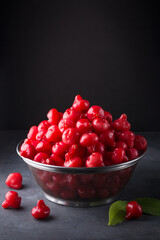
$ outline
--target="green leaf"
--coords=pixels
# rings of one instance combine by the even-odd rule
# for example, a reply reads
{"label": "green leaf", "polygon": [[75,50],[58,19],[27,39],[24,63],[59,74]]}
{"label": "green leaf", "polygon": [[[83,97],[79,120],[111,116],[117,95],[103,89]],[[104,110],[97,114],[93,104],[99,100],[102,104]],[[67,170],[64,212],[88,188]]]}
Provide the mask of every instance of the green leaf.
{"label": "green leaf", "polygon": [[137,203],[141,205],[143,212],[144,213],[145,213],[156,216],[160,216],[160,200],[155,198],[139,198],[135,199],[135,201],[139,202]]}
{"label": "green leaf", "polygon": [[110,207],[109,212],[109,222],[108,224],[109,226],[118,224],[124,221],[125,219],[126,211],[126,207],[128,202],[126,201],[118,201],[114,202]]}

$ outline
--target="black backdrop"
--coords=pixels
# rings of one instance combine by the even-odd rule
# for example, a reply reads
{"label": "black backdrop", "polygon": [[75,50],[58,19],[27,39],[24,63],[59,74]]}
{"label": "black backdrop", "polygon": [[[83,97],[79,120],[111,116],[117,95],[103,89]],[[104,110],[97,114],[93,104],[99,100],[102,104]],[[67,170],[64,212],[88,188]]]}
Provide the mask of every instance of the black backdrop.
{"label": "black backdrop", "polygon": [[70,107],[76,94],[80,94],[91,102],[92,105],[100,105],[105,109],[113,114],[114,118],[118,117],[122,113],[126,113],[132,125],[132,129],[136,131],[160,130],[160,109],[159,104],[160,72],[159,68],[160,56],[159,8],[154,1],[89,1],[85,0],[65,1],[43,1],[34,0],[30,1],[13,1],[9,3],[5,1],[2,8],[1,47],[0,88],[0,129],[26,129],[44,119],[49,108],[55,107],[62,111]]}

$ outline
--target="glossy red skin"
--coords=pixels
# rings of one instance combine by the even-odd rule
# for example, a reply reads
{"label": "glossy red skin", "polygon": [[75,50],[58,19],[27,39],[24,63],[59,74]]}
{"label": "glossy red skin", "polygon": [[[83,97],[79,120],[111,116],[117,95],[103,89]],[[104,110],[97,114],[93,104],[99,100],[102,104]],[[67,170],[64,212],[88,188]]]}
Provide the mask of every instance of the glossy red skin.
{"label": "glossy red skin", "polygon": [[50,157],[50,158],[46,160],[46,164],[58,166],[63,166],[64,164],[64,159],[62,157],[58,156],[57,155],[53,153]]}
{"label": "glossy red skin", "polygon": [[87,111],[89,109],[89,105],[90,105],[88,101],[86,100],[80,99],[82,100],[78,99],[80,100],[76,99],[75,100],[73,104],[73,108],[78,111],[83,112]]}
{"label": "glossy red skin", "polygon": [[123,148],[116,148],[112,153],[112,159],[111,159],[114,164],[118,164],[122,163],[125,156],[125,152]]}
{"label": "glossy red skin", "polygon": [[131,127],[129,121],[128,123],[126,114],[122,114],[119,119],[115,120],[113,124],[113,126],[116,131],[120,131],[120,132],[128,130],[130,130]]}
{"label": "glossy red skin", "polygon": [[62,135],[62,140],[64,143],[69,145],[78,143],[79,138],[79,134],[76,128],[69,128],[65,130]]}
{"label": "glossy red skin", "polygon": [[19,173],[13,173],[9,174],[9,175],[6,180],[6,185],[12,188],[16,189],[20,189],[22,186],[22,181],[23,179],[21,174]]}
{"label": "glossy red skin", "polygon": [[59,122],[58,126],[60,131],[61,131],[62,134],[67,128],[69,128],[75,127],[75,122],[71,121],[73,120],[67,119],[61,119]]}
{"label": "glossy red skin", "polygon": [[87,117],[87,113],[83,113],[83,111],[80,115],[79,120],[82,119],[89,119]]}
{"label": "glossy red skin", "polygon": [[135,148],[130,148],[126,150],[126,154],[129,160],[131,160],[135,159],[139,157],[139,153],[137,149]]}
{"label": "glossy red skin", "polygon": [[53,108],[54,109],[50,109],[47,115],[48,118],[48,122],[52,125],[57,125],[59,121],[61,118],[61,113],[58,112],[57,109]]}
{"label": "glossy red skin", "polygon": [[57,125],[53,125],[49,127],[47,132],[45,136],[46,136],[46,140],[50,142],[57,142],[61,141],[61,133]]}
{"label": "glossy red skin", "polygon": [[102,118],[100,119],[104,118],[104,110],[99,106],[95,105],[95,106],[90,107],[87,113],[87,115],[88,119],[92,122],[95,118]]}
{"label": "glossy red skin", "polygon": [[43,129],[45,130],[41,130],[41,131],[37,133],[36,138],[37,141],[41,141],[46,140],[46,135],[45,137],[47,130]]}
{"label": "glossy red skin", "polygon": [[71,158],[65,157],[64,167],[83,167],[83,160],[79,157],[73,157]]}
{"label": "glossy red skin", "polygon": [[65,157],[64,156],[68,148],[68,145],[66,144],[62,141],[55,143],[55,145],[53,145],[52,149],[52,153],[53,153],[61,157]]}
{"label": "glossy red skin", "polygon": [[43,130],[48,130],[49,126],[50,128],[50,123],[46,120],[42,121],[38,126],[38,130],[39,132]]}
{"label": "glossy red skin", "polygon": [[92,123],[90,123],[88,119],[79,119],[81,120],[77,121],[76,126],[77,129],[80,134],[87,133],[87,132],[91,132],[93,130]]}
{"label": "glossy red skin", "polygon": [[112,123],[113,119],[112,115],[108,112],[106,111],[104,111],[104,118],[110,123]]}
{"label": "glossy red skin", "polygon": [[102,133],[107,131],[109,129],[110,125],[106,119],[96,118],[95,118],[92,123],[93,127],[98,133]]}
{"label": "glossy red skin", "polygon": [[142,216],[142,211],[143,213],[141,205],[139,204],[135,201],[132,201],[128,203],[126,207],[126,220],[129,220],[133,218],[138,218]]}
{"label": "glossy red skin", "polygon": [[144,137],[140,135],[136,135],[134,141],[134,146],[137,150],[141,151],[145,151],[147,147],[147,141]]}
{"label": "glossy red skin", "polygon": [[48,217],[50,213],[50,208],[47,206],[45,204],[43,200],[39,200],[37,203],[37,206],[32,209],[31,213],[34,218],[39,219],[43,219]]}
{"label": "glossy red skin", "polygon": [[125,142],[121,141],[117,141],[116,144],[116,148],[124,148],[122,149],[127,150],[128,148],[127,144]]}
{"label": "glossy red skin", "polygon": [[74,101],[74,102],[83,100],[84,99],[80,96],[82,95],[76,95]]}
{"label": "glossy red skin", "polygon": [[26,158],[32,159],[32,161],[35,155],[36,155],[36,151],[34,147],[32,146],[34,145],[28,144],[23,143],[20,150],[20,155]]}
{"label": "glossy red skin", "polygon": [[39,152],[43,152],[49,154],[50,155],[51,154],[51,150],[52,146],[50,142],[46,141],[42,141],[38,143],[36,147],[37,154]]}
{"label": "glossy red skin", "polygon": [[91,185],[83,185],[79,187],[78,190],[78,194],[80,198],[85,199],[90,199],[94,198],[96,193],[94,189]]}
{"label": "glossy red skin", "polygon": [[[93,106],[89,108],[89,102],[85,100],[78,94],[75,99],[72,107],[68,109],[63,113],[58,112],[56,109],[51,109],[47,115],[48,119],[41,122],[38,127],[34,126],[30,128],[28,135],[28,139],[25,140],[21,148],[20,153],[23,156],[45,164],[53,164],[57,165],[50,156],[52,152],[56,156],[62,160],[60,161],[56,160],[61,167],[65,158],[65,164],[72,167],[76,165],[85,167],[89,157],[94,153],[99,153],[103,155],[103,165],[108,166],[117,163],[126,162],[136,157],[137,153],[140,154],[146,149],[147,145],[146,139],[140,136],[135,140],[135,136],[133,132],[129,131],[130,127],[126,114],[122,114],[119,119],[118,119],[113,122],[112,116],[109,112],[105,111],[99,106]],[[121,156],[119,159],[120,152],[113,151],[118,148],[124,149],[126,152],[122,161]],[[76,157],[82,160],[75,161]],[[119,160],[115,159],[118,155]],[[40,155],[43,153],[44,157]]]}
{"label": "glossy red skin", "polygon": [[34,161],[46,164],[46,159],[50,157],[49,156],[48,154],[43,152],[40,152],[36,154],[34,158]]}
{"label": "glossy red skin", "polygon": [[35,149],[39,141],[35,140],[30,140],[30,143]]}
{"label": "glossy red skin", "polygon": [[115,139],[114,132],[113,130],[107,130],[106,132],[101,134],[100,137],[100,141],[106,146],[113,147],[117,146],[116,145]]}
{"label": "glossy red skin", "polygon": [[80,140],[80,144],[85,147],[88,147],[94,145],[98,143],[99,139],[97,135],[98,134],[92,133],[85,133],[81,136]]}
{"label": "glossy red skin", "polygon": [[36,136],[38,132],[38,130],[37,126],[32,126],[29,131],[27,137],[29,139],[35,140],[36,138]]}
{"label": "glossy red skin", "polygon": [[93,153],[87,158],[86,163],[86,167],[100,167],[104,166],[103,157],[103,155],[102,154],[98,152],[95,152]]}
{"label": "glossy red skin", "polygon": [[100,142],[99,142],[95,145],[94,145],[87,147],[87,150],[89,154],[92,154],[94,152],[98,152],[102,154],[103,156],[105,152],[105,146]]}
{"label": "glossy red skin", "polygon": [[80,112],[75,110],[76,109],[71,108],[69,109],[68,109],[64,112],[63,117],[63,119],[68,119],[74,122],[75,122],[79,119],[80,115]]}
{"label": "glossy red skin", "polygon": [[2,203],[2,207],[5,208],[19,208],[21,204],[21,197],[19,197],[17,192],[13,191],[9,191],[9,193],[8,191],[5,197],[6,198],[4,202]]}
{"label": "glossy red skin", "polygon": [[134,145],[135,134],[132,132],[127,130],[127,131],[122,132],[119,136],[119,141],[124,141],[127,145],[129,147],[133,147]]}
{"label": "glossy red skin", "polygon": [[[62,119],[63,115],[63,113],[61,112],[59,112],[59,121]],[[53,123],[53,125],[54,125],[54,124]],[[58,124],[57,123],[57,125],[58,125]]]}
{"label": "glossy red skin", "polygon": [[76,157],[74,156],[83,157],[85,155],[86,149],[80,145],[78,144],[74,144],[70,146],[68,153],[69,153],[71,157]]}

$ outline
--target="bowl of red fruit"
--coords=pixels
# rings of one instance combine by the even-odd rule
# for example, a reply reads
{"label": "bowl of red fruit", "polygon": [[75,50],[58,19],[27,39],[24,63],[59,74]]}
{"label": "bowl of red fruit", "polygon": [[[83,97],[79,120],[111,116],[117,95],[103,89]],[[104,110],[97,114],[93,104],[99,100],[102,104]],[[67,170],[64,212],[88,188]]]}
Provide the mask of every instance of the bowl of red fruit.
{"label": "bowl of red fruit", "polygon": [[131,130],[131,126],[127,119],[127,115],[123,114],[117,119],[113,121],[112,115],[97,105],[91,106],[89,102],[85,100],[79,95],[77,95],[71,108],[67,109],[64,113],[59,112],[54,108],[49,111],[47,115],[48,119],[43,121],[37,126],[32,126],[29,131],[26,139],[17,145],[17,153],[28,165],[37,183],[43,191],[46,198],[53,202],[64,205],[73,206],[96,206],[105,204],[113,201],[118,198],[121,191],[127,183],[140,159],[144,156],[147,148],[147,141],[143,136],[134,134]]}

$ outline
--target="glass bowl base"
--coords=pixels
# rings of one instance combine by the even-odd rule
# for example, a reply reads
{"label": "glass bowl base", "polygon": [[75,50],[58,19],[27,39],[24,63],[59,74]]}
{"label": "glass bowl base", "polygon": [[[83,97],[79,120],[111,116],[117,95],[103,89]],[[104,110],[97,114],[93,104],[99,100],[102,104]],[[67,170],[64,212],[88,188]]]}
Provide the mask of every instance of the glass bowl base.
{"label": "glass bowl base", "polygon": [[105,205],[114,201],[118,199],[120,194],[118,194],[109,198],[97,201],[96,200],[94,201],[76,201],[66,200],[58,198],[56,198],[44,192],[43,191],[45,198],[46,198],[50,201],[57,204],[66,206],[75,207],[89,207],[100,206]]}

